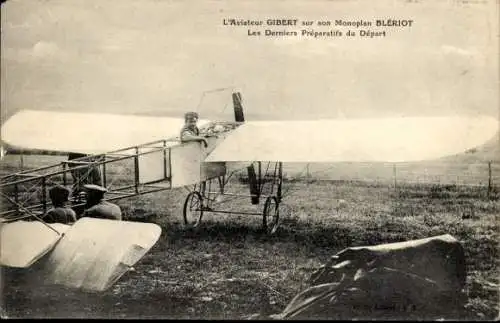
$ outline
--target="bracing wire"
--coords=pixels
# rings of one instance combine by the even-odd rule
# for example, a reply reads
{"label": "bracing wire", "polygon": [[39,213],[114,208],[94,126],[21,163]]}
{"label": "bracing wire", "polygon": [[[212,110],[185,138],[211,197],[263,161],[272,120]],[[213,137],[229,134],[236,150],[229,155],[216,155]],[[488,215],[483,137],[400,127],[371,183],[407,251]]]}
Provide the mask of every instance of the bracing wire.
{"label": "bracing wire", "polygon": [[56,233],[56,234],[61,235],[61,233],[51,226],[45,222],[44,222],[42,218],[39,217],[28,209],[12,200],[12,199],[5,194],[0,191],[0,195],[1,195],[10,202],[18,206],[22,211],[26,213],[30,216],[34,217],[36,219],[44,225]]}
{"label": "bracing wire", "polygon": [[[225,87],[221,88],[218,88],[204,91],[200,97],[200,99],[196,108],[196,112],[201,112],[200,109],[202,103],[204,98],[205,98],[206,94],[218,92],[221,92],[229,90],[234,90],[234,87]],[[227,103],[222,111],[223,113],[227,107]]]}

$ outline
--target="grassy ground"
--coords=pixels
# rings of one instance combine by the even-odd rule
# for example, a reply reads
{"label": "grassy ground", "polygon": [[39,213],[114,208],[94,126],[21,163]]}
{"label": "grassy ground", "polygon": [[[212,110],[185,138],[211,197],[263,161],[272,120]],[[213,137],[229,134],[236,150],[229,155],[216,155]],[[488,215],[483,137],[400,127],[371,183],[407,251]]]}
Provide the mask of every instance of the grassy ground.
{"label": "grassy ground", "polygon": [[[500,206],[497,192],[486,200],[486,192],[480,188],[424,186],[403,186],[397,191],[390,187],[346,182],[318,181],[309,183],[299,182],[285,184],[290,188],[282,206],[282,223],[278,233],[272,237],[264,235],[260,229],[262,218],[255,216],[209,214],[204,219],[203,226],[195,232],[186,229],[182,224],[182,204],[187,192],[183,189],[152,194],[118,202],[127,216],[150,215],[163,229],[162,236],[153,249],[109,290],[101,294],[91,294],[50,286],[40,286],[33,277],[25,272],[5,269],[4,314],[10,317],[51,317],[172,318],[241,319],[257,313],[267,314],[280,312],[295,295],[304,288],[310,273],[332,255],[345,247],[407,240],[448,233],[460,240],[465,248],[468,268],[467,291],[469,299],[461,319],[494,319],[499,313],[498,288],[499,284],[498,229]],[[227,205],[235,210],[254,208],[247,199],[233,201]],[[247,188],[235,181],[233,191],[244,192]]]}

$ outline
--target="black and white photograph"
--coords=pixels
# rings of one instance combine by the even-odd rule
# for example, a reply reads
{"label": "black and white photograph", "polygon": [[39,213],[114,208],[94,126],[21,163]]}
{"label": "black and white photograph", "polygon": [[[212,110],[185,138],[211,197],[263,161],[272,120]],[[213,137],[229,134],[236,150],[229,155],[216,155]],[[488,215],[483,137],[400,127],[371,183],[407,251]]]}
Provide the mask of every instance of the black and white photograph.
{"label": "black and white photograph", "polygon": [[209,320],[324,320],[487,321],[500,319],[500,92],[500,2],[496,0],[240,0],[1,0],[0,195],[0,315],[2,319],[36,318]]}

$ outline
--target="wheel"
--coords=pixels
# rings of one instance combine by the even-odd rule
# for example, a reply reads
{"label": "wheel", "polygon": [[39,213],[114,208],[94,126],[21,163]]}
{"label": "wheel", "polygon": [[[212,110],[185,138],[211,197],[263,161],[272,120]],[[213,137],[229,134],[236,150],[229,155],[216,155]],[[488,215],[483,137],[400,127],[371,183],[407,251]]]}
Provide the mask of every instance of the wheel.
{"label": "wheel", "polygon": [[198,227],[201,221],[203,214],[202,202],[203,202],[202,198],[199,192],[194,191],[189,193],[186,199],[184,204],[183,211],[184,222],[186,226],[194,228]]}
{"label": "wheel", "polygon": [[279,222],[279,204],[276,197],[272,196],[267,198],[264,205],[263,216],[263,229],[269,234],[274,234],[278,228]]}

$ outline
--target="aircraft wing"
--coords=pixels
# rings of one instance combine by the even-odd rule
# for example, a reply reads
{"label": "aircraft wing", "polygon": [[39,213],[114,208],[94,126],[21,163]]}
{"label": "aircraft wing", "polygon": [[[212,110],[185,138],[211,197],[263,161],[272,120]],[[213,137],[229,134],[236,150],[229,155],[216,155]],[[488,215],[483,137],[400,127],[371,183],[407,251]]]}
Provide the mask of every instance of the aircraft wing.
{"label": "aircraft wing", "polygon": [[276,161],[289,162],[405,162],[435,159],[464,152],[469,149],[483,144],[494,136],[498,130],[498,120],[490,117],[402,117],[396,118],[353,119],[302,121],[275,121],[247,122],[236,129],[208,155],[205,161],[210,162]]}
{"label": "aircraft wing", "polygon": [[[14,149],[24,151],[44,151],[66,153],[70,152],[88,154],[98,154],[134,146],[158,140],[172,138],[178,136],[185,120],[180,118],[109,114],[99,113],[60,112],[48,111],[22,110],[10,118],[2,125],[1,134],[2,141]],[[202,126],[209,121],[200,120],[198,124]]]}
{"label": "aircraft wing", "polygon": [[55,247],[44,264],[45,281],[49,283],[58,284],[73,288],[78,288],[91,291],[103,291],[107,289],[115,282],[149,251],[159,238],[161,233],[161,227],[152,223],[145,223],[88,218],[84,217],[74,223]]}
{"label": "aircraft wing", "polygon": [[57,231],[52,230],[42,223],[37,221],[17,221],[10,223],[0,223],[0,265],[12,267],[25,268],[30,266],[39,259],[52,250],[52,249],[61,238],[63,233],[67,231],[71,226],[58,223],[49,225]]}

